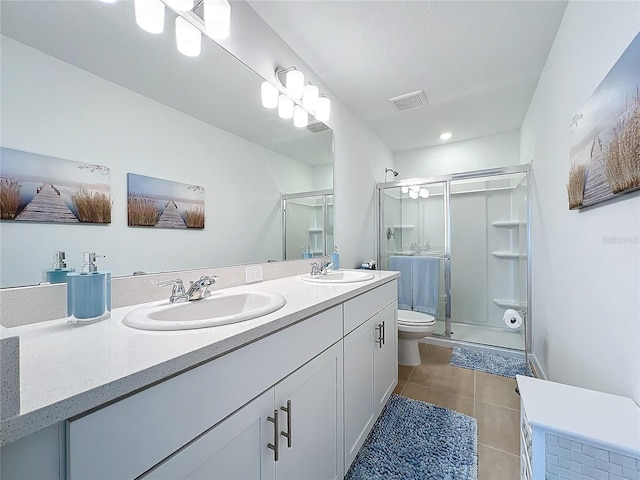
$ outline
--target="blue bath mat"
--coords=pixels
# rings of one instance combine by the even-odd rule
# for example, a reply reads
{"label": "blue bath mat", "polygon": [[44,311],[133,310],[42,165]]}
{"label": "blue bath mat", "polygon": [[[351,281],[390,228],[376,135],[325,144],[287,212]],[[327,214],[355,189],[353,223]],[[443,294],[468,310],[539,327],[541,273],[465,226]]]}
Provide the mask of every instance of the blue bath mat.
{"label": "blue bath mat", "polygon": [[359,452],[344,480],[477,480],[477,419],[453,411],[416,400],[410,399],[393,394]]}
{"label": "blue bath mat", "polygon": [[490,352],[454,347],[450,361],[450,365],[468,369],[475,370],[507,377],[511,377],[515,378],[516,374],[523,375],[528,375],[525,368],[525,362],[523,358],[517,358]]}

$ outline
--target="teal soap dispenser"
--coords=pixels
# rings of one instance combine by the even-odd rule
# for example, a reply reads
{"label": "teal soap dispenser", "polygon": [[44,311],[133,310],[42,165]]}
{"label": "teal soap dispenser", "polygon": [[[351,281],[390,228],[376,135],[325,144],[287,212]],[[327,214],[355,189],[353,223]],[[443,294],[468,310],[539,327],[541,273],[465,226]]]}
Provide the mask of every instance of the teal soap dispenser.
{"label": "teal soap dispenser", "polygon": [[88,323],[110,318],[111,314],[111,273],[104,271],[98,271],[96,264],[96,258],[100,256],[93,252],[84,252],[82,272],[75,272],[67,275],[67,308],[70,323]]}
{"label": "teal soap dispenser", "polygon": [[67,275],[72,272],[74,272],[74,268],[68,268],[65,259],[65,251],[54,251],[54,261],[52,267],[43,271],[43,282],[54,283],[65,283],[67,280]]}
{"label": "teal soap dispenser", "polygon": [[331,259],[331,261],[333,264],[332,269],[334,270],[338,270],[339,268],[339,255],[337,251],[337,246],[334,245],[334,252],[330,255]]}

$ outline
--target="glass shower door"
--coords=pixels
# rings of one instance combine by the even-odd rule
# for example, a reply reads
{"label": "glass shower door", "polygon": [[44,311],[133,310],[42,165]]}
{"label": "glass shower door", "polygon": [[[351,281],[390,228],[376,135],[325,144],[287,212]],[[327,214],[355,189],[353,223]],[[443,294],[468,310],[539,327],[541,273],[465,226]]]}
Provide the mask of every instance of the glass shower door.
{"label": "glass shower door", "polygon": [[526,315],[527,303],[527,206],[526,172],[511,174],[497,175],[461,180],[455,180],[450,182],[451,278],[451,339],[515,349],[524,349],[524,328],[508,328],[503,320],[505,310],[511,308]]}
{"label": "glass shower door", "polygon": [[399,185],[381,189],[379,196],[379,268],[385,270],[399,270],[405,277],[399,284],[399,300],[400,308],[410,309],[413,298],[409,290],[412,282],[407,280],[408,270],[402,265],[410,265],[412,257],[421,256],[438,257],[438,292],[433,294],[438,298],[437,315],[437,332],[444,335],[447,299],[447,287],[445,267],[446,263],[446,248],[445,195],[446,187],[444,182],[407,184],[401,181]]}

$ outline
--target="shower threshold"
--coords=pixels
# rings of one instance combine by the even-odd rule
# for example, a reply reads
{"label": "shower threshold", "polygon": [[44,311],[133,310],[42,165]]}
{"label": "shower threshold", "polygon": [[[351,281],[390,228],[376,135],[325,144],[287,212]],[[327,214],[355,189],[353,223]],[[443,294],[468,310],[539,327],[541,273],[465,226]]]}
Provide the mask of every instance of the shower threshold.
{"label": "shower threshold", "polygon": [[[452,334],[450,340],[483,345],[510,349],[520,351],[524,351],[524,339],[522,331],[514,331],[499,327],[496,327],[457,322],[453,321],[451,325]],[[436,332],[445,332],[444,320],[437,320],[436,325]],[[448,340],[450,339],[442,334],[434,334],[433,337],[439,339]]]}

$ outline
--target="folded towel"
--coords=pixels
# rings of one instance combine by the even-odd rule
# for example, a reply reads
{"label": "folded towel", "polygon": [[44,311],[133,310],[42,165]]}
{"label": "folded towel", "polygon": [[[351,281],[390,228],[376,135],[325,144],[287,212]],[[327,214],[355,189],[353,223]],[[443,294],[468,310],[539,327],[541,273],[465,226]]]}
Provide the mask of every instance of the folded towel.
{"label": "folded towel", "polygon": [[412,310],[412,285],[413,257],[391,255],[389,258],[389,270],[394,271],[398,271],[402,274],[398,280],[398,308],[405,310]]}
{"label": "folded towel", "polygon": [[439,288],[440,258],[433,256],[415,256],[413,259],[412,281],[413,285],[413,310],[431,315],[437,318],[439,297]]}

